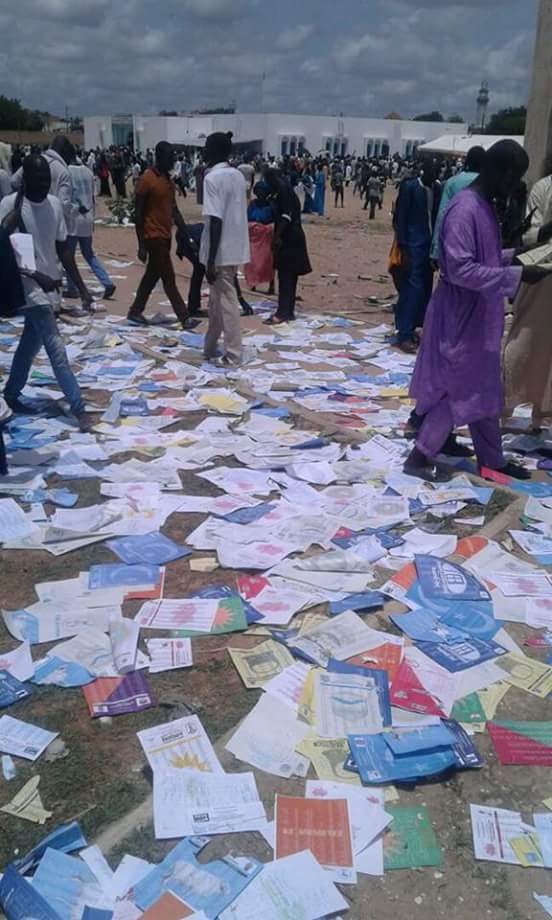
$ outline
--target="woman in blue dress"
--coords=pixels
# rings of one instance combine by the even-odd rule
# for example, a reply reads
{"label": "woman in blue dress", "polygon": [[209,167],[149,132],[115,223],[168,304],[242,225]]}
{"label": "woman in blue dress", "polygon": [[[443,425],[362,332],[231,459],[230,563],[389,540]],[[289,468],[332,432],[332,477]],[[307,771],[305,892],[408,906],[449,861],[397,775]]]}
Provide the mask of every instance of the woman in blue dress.
{"label": "woman in blue dress", "polygon": [[316,171],[315,180],[314,211],[321,216],[324,216],[326,182],[326,176],[322,165],[319,164]]}
{"label": "woman in blue dress", "polygon": [[303,214],[310,214],[315,212],[314,197],[313,198],[314,186],[313,179],[309,168],[306,168],[301,178],[304,191],[304,197]]}

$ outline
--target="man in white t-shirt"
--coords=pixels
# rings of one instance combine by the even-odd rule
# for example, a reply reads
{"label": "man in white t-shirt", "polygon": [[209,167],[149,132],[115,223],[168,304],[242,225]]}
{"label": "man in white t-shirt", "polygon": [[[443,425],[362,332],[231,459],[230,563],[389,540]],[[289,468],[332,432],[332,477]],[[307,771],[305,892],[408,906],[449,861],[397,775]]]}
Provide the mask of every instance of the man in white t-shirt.
{"label": "man in white t-shirt", "polygon": [[201,239],[199,259],[206,269],[206,277],[210,287],[209,310],[209,322],[204,344],[204,355],[208,360],[215,356],[220,335],[224,333],[225,352],[221,361],[222,365],[238,365],[241,361],[241,350],[240,307],[234,281],[238,267],[250,261],[249,234],[248,230],[245,180],[242,174],[227,162],[232,150],[231,133],[216,132],[207,138],[203,155],[210,170],[204,176],[203,205],[203,214],[206,219]]}
{"label": "man in white t-shirt", "polygon": [[19,398],[29,375],[34,358],[44,346],[59,386],[66,398],[81,430],[88,431],[91,426],[86,413],[80,389],[69,363],[64,344],[55,319],[54,308],[59,303],[61,283],[60,263],[76,285],[84,301],[89,295],[78,272],[74,268],[74,259],[67,245],[66,225],[60,200],[49,193],[51,181],[50,167],[46,157],[34,154],[27,157],[23,163],[21,192],[6,196],[0,203],[0,221],[9,233],[18,231],[32,236],[36,269],[20,268],[26,302],[20,311],[25,319],[22,335],[15,353],[4,393],[7,404],[16,413],[33,414],[33,407]]}
{"label": "man in white t-shirt", "polygon": [[[67,220],[68,242],[71,252],[75,255],[78,243],[82,254],[88,265],[104,288],[104,299],[111,299],[116,289],[108,273],[96,255],[93,248],[93,235],[95,211],[95,182],[93,172],[78,159],[69,165],[69,169],[72,185],[72,197],[73,211],[71,217]],[[68,277],[67,289],[64,296],[71,298],[78,297],[78,290]]]}

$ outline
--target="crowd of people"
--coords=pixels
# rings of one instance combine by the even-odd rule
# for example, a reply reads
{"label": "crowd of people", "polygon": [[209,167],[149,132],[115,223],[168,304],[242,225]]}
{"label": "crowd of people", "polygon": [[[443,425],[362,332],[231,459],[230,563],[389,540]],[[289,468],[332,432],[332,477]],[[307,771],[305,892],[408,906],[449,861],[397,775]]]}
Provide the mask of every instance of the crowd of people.
{"label": "crowd of people", "polygon": [[[92,248],[96,193],[126,195],[129,180],[134,188],[138,258],[146,267],[127,317],[130,324],[147,326],[146,307],[152,290],[160,279],[178,321],[188,329],[201,314],[201,285],[206,278],[210,291],[205,359],[216,360],[221,334],[224,338],[223,366],[241,362],[240,311],[251,312],[241,292],[237,271],[243,266],[250,290],[266,283],[271,295],[278,275],[278,304],[267,324],[288,323],[295,318],[298,279],[312,271],[301,215],[324,215],[326,190],[329,183],[337,209],[349,188],[374,220],[388,182],[398,189],[392,210],[394,241],[388,266],[397,289],[395,319],[397,348],[417,357],[411,393],[416,403],[408,428],[417,440],[404,470],[434,482],[443,474],[434,460],[442,450],[461,451],[452,430],[469,424],[480,467],[523,477],[525,470],[503,460],[499,419],[522,402],[531,402],[535,429],[552,415],[552,373],[546,308],[552,276],[544,266],[517,263],[519,252],[552,239],[552,164],[528,195],[523,181],[529,158],[514,141],[501,141],[487,151],[475,146],[464,160],[310,156],[233,156],[231,133],[216,132],[208,137],[201,157],[176,154],[172,145],[163,141],[142,156],[126,148],[77,152],[66,136],[58,136],[45,152],[14,149],[9,170],[0,169],[0,267],[3,315],[21,311],[26,321],[3,394],[13,412],[28,411],[20,396],[37,351],[44,345],[58,381],[81,428],[88,426],[81,395],[55,321],[62,298],[80,297],[85,311],[95,307],[74,260],[77,246],[104,289],[104,299],[113,296],[116,287]],[[37,268],[21,269],[14,259],[9,237],[15,230],[32,234]],[[187,301],[178,290],[171,255],[173,230],[176,225],[177,255],[190,261],[193,271]],[[193,189],[203,210],[203,222],[187,225],[177,205],[177,196]],[[514,316],[501,363],[505,298],[512,299]]]}

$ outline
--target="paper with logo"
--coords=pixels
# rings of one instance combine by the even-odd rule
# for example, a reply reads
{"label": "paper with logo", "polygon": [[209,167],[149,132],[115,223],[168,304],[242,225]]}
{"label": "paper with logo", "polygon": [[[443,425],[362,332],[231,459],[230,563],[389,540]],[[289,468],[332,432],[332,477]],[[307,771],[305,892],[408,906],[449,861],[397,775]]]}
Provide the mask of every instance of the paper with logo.
{"label": "paper with logo", "polygon": [[306,846],[321,866],[329,870],[333,881],[344,883],[354,883],[357,877],[353,867],[354,861],[348,803],[346,799],[316,799],[292,797],[277,794],[275,806],[275,859],[303,851]]}
{"label": "paper with logo", "polygon": [[395,756],[388,743],[386,734],[372,735],[358,734],[349,736],[348,740],[353,761],[358,769],[362,783],[368,785],[402,782],[411,782],[424,777],[438,775],[456,765],[456,759],[451,747],[426,750],[407,755]]}
{"label": "paper with logo", "polygon": [[110,588],[126,588],[125,599],[154,599],[161,596],[163,587],[165,571],[163,567],[149,564],[128,565],[122,564],[104,564],[91,566],[88,577],[88,590],[95,591]]}
{"label": "paper with logo", "polygon": [[384,866],[386,870],[401,869],[412,869],[426,867],[438,867],[442,865],[442,854],[431,824],[427,810],[424,806],[414,807],[405,807],[390,804],[386,806],[386,810],[393,819],[391,826],[384,837]]}
{"label": "paper with logo", "polygon": [[164,892],[171,892],[197,911],[203,910],[209,920],[215,920],[223,910],[231,904],[263,868],[263,864],[250,857],[229,855],[224,858],[200,864],[197,859],[197,855],[209,841],[204,837],[195,837],[182,840],[168,854],[161,863],[157,865],[139,882],[134,886],[133,899],[137,906],[145,910],[155,903]]}
{"label": "paper with logo", "polygon": [[38,602],[25,609],[13,611],[3,611],[3,617],[7,628],[14,637],[32,644],[43,643],[78,635],[83,629],[92,628],[107,632],[111,616],[120,608],[106,607],[75,609],[75,607],[60,607],[59,603]]}
{"label": "paper with logo", "polygon": [[547,698],[552,692],[552,667],[526,656],[512,653],[497,659],[496,665],[503,674],[503,680],[540,698]]}
{"label": "paper with logo", "polygon": [[382,727],[386,727],[392,725],[392,716],[390,703],[389,686],[389,679],[386,671],[379,669],[361,665],[353,665],[348,662],[341,662],[331,658],[327,666],[330,673],[351,674],[356,674],[363,677],[368,678],[372,681],[377,693],[380,714]]}
{"label": "paper with logo", "polygon": [[194,593],[193,598],[218,599],[218,604],[214,621],[209,631],[204,633],[185,629],[179,629],[173,634],[179,637],[192,637],[205,634],[216,635],[222,635],[231,632],[241,631],[247,628],[248,623],[255,622],[261,619],[260,615],[255,612],[252,607],[241,599],[239,595],[233,592],[227,585],[210,587]]}
{"label": "paper with logo", "polygon": [[0,752],[24,758],[28,760],[35,761],[58,735],[58,733],[49,731],[4,714],[0,719]]}
{"label": "paper with logo", "polygon": [[54,849],[47,848],[33,878],[33,886],[55,910],[63,918],[81,917],[85,906],[106,910],[113,910],[113,898],[110,893],[103,892],[94,875],[84,861]]}
{"label": "paper with logo", "polygon": [[154,703],[144,674],[140,671],[135,671],[115,678],[102,677],[83,687],[83,692],[91,717],[114,716],[137,712],[153,707]]}
{"label": "paper with logo", "polygon": [[409,588],[405,596],[401,599],[403,603],[416,609],[421,608],[434,616],[441,624],[461,631],[481,640],[492,639],[501,626],[500,620],[495,618],[494,606],[492,602],[485,600],[467,600],[463,597],[457,598],[434,597],[424,592],[421,582],[417,579]]}
{"label": "paper with logo", "polygon": [[340,660],[345,660],[364,651],[369,648],[373,632],[354,611],[346,611],[304,634],[293,643],[293,647],[310,659],[322,667],[326,667],[330,657]]}
{"label": "paper with logo", "polygon": [[470,811],[475,859],[479,859],[512,864],[520,864],[517,856],[509,844],[509,839],[523,836],[525,826],[522,822],[520,813],[504,809],[471,804]]}
{"label": "paper with logo", "polygon": [[146,648],[151,661],[149,669],[150,673],[156,673],[193,666],[191,640],[187,638],[155,638],[146,640]]}
{"label": "paper with logo", "polygon": [[42,802],[38,788],[40,780],[40,776],[34,776],[21,788],[11,801],[1,807],[0,811],[4,812],[13,816],[39,824],[43,824],[51,817],[53,813],[45,809]]}
{"label": "paper with logo", "polygon": [[390,637],[388,636],[385,642],[369,649],[362,653],[348,658],[346,662],[352,665],[383,670],[387,673],[389,684],[392,684],[397,674],[403,657],[404,649],[404,639],[394,636]]}
{"label": "paper with logo", "polygon": [[383,729],[383,721],[380,709],[378,692],[374,680],[368,676],[364,677],[357,674],[343,674],[317,671],[315,675],[315,728],[318,735],[328,738],[339,738],[362,731],[376,733]]}
{"label": "paper with logo", "polygon": [[206,599],[186,598],[184,599],[165,599],[158,601],[149,601],[143,604],[135,618],[135,622],[143,629],[184,629],[195,632],[205,632],[209,633],[213,625],[219,604],[217,599]]}
{"label": "paper with logo", "polygon": [[249,649],[234,648],[228,647],[228,651],[237,670],[246,688],[250,689],[261,688],[269,681],[277,676],[285,669],[294,664],[294,659],[290,652],[280,643],[270,639]]}
{"label": "paper with logo", "polygon": [[460,699],[455,702],[451,712],[451,718],[456,720],[460,723],[468,724],[472,727],[487,722],[487,716],[480,699],[478,693],[472,693]]}
{"label": "paper with logo", "polygon": [[17,872],[13,865],[8,865],[0,881],[0,904],[10,920],[29,920],[29,918],[37,918],[37,920],[63,920],[62,916],[55,911],[30,882]]}
{"label": "paper with logo", "polygon": [[207,772],[223,772],[221,765],[198,717],[193,715],[146,729],[137,733],[138,738],[153,772],[164,767],[183,769],[191,769]]}
{"label": "paper with logo", "polygon": [[263,694],[255,706],[238,727],[225,748],[240,760],[271,774],[288,778],[293,775],[306,776],[309,763],[307,759],[296,752],[296,746],[310,733],[310,726],[298,720],[292,710],[278,699],[267,694]]}
{"label": "paper with logo", "polygon": [[158,531],[146,534],[129,535],[108,541],[106,545],[126,564],[130,565],[134,564],[151,563],[158,565],[162,565],[180,558],[191,555],[191,550],[178,544]]}
{"label": "paper with logo", "polygon": [[508,844],[517,857],[520,864],[525,867],[544,867],[543,857],[539,847],[539,836],[535,833],[526,833],[519,837],[509,837]]}
{"label": "paper with logo", "polygon": [[[79,665],[81,669],[86,669],[89,673],[98,677],[119,677],[113,658],[111,640],[108,636],[96,629],[88,628],[73,638],[65,641],[53,647],[49,654],[49,658],[58,658],[65,662],[74,662]],[[138,649],[136,656],[135,666],[137,670],[148,666],[150,660]],[[71,677],[70,673],[65,676]]]}
{"label": "paper with logo", "polygon": [[535,571],[525,573],[509,573],[489,572],[489,578],[503,594],[509,597],[513,596],[526,597],[535,597],[548,598],[552,597],[552,580],[545,572]]}
{"label": "paper with logo", "polygon": [[479,769],[483,764],[483,759],[479,752],[476,748],[469,734],[461,724],[452,719],[445,719],[441,722],[449,731],[454,739],[452,746],[452,751],[455,757],[457,769]]}
{"label": "paper with logo", "polygon": [[359,787],[361,783],[359,775],[344,769],[343,765],[351,750],[346,739],[325,739],[309,736],[296,746],[296,751],[308,758],[311,762],[319,779],[325,781],[333,781]]}
{"label": "paper with logo", "polygon": [[457,564],[428,555],[415,555],[416,571],[424,593],[431,597],[439,597],[447,599],[476,600],[492,600],[489,592],[474,576]]}
{"label": "paper with logo", "polygon": [[542,766],[552,766],[552,722],[531,722],[502,720],[487,722],[487,728],[500,764],[516,764]]}
{"label": "paper with logo", "polygon": [[0,670],[0,709],[6,708],[16,702],[24,699],[30,696],[30,690],[20,681],[8,672],[4,670]]}
{"label": "paper with logo", "polygon": [[341,910],[347,910],[348,904],[328,877],[328,873],[322,868],[309,849],[265,864],[263,870],[226,910],[221,913],[220,920],[280,920],[314,920]]}
{"label": "paper with logo", "polygon": [[218,773],[200,773],[194,770],[180,770],[165,768],[154,773],[154,815],[155,835],[157,839],[164,839],[257,830],[260,824],[266,824],[265,808],[259,798],[253,773],[222,774]]}
{"label": "paper with logo", "polygon": [[49,834],[41,839],[39,843],[24,855],[12,863],[16,870],[23,874],[27,874],[37,866],[48,848],[56,849],[68,853],[83,849],[86,845],[86,841],[83,836],[77,821],[72,821],[66,824],[59,826]]}
{"label": "paper with logo", "polygon": [[429,611],[420,608],[405,614],[390,614],[390,618],[395,624],[400,629],[413,640],[419,642],[429,642],[438,643],[451,641],[465,637],[464,633],[454,627],[450,627],[443,623]]}
{"label": "paper with logo", "polygon": [[458,672],[475,666],[489,660],[498,659],[498,656],[506,654],[507,650],[495,642],[478,640],[473,638],[464,637],[460,639],[454,639],[444,642],[417,642],[418,649],[439,665],[452,673]]}

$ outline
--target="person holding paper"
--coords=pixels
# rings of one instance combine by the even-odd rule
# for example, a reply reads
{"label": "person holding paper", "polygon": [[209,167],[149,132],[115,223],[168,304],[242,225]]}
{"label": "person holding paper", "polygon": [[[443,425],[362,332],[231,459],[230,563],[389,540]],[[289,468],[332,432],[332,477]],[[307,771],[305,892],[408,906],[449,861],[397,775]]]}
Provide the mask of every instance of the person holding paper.
{"label": "person holding paper", "polygon": [[[515,407],[524,403],[532,404],[532,427],[537,430],[542,428],[547,418],[549,424],[552,417],[552,327],[550,321],[550,305],[552,301],[552,270],[545,281],[536,288],[523,284],[520,288],[514,304],[514,318],[507,337],[503,358],[506,413],[511,414]],[[523,238],[523,243],[528,246],[541,246],[552,240],[552,155],[545,164],[545,176],[536,182],[528,196],[527,213],[530,226]]]}
{"label": "person holding paper", "polygon": [[480,467],[523,479],[531,476],[522,466],[505,460],[502,451],[499,422],[503,405],[501,378],[501,345],[504,326],[504,297],[515,295],[522,280],[531,284],[542,280],[548,273],[540,266],[512,266],[513,251],[502,251],[499,227],[493,205],[494,200],[507,197],[526,172],[529,161],[523,147],[511,140],[502,140],[492,146],[485,156],[479,176],[472,185],[455,196],[444,215],[440,241],[441,279],[429,306],[424,333],[411,384],[410,395],[416,399],[416,413],[425,417],[416,440],[416,445],[406,460],[404,472],[431,482],[443,478],[433,463],[454,427],[468,424]]}
{"label": "person holding paper", "polygon": [[50,167],[46,158],[34,153],[25,159],[23,166],[23,190],[0,201],[0,223],[9,232],[15,231],[32,236],[34,266],[20,268],[26,302],[20,311],[25,319],[22,335],[15,353],[4,393],[7,404],[13,412],[32,414],[32,408],[19,398],[27,381],[34,358],[44,346],[59,385],[67,399],[81,431],[89,431],[91,425],[86,413],[80,388],[71,369],[55,317],[54,308],[59,303],[61,283],[60,263],[75,283],[84,301],[90,302],[90,296],[75,268],[74,258],[68,247],[66,226],[61,203],[58,198],[49,194],[51,180]]}

